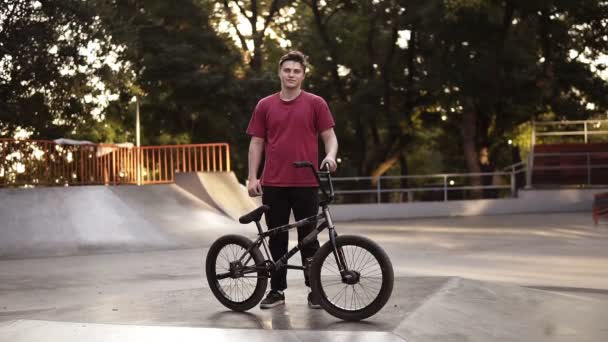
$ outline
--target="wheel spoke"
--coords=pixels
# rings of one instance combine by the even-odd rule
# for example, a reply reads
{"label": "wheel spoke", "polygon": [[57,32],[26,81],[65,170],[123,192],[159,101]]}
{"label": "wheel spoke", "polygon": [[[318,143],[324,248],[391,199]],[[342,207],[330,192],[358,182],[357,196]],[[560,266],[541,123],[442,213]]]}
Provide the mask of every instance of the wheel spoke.
{"label": "wheel spoke", "polygon": [[329,272],[333,273],[335,275],[340,276],[340,274],[339,270],[335,267],[329,268],[330,267],[325,267],[325,266],[324,264],[323,269],[324,269],[328,271]]}
{"label": "wheel spoke", "polygon": [[369,260],[364,263],[359,269],[361,271],[370,267],[377,265],[377,261],[374,256],[370,254],[369,256]]}
{"label": "wheel spoke", "polygon": [[361,310],[369,306],[380,294],[380,289],[382,288],[383,274],[379,262],[371,251],[364,247],[357,245],[343,245],[338,247],[340,247],[347,265],[347,270],[354,271],[359,274],[359,280],[356,284],[350,285],[344,283],[332,253],[328,253],[322,265],[320,279],[325,298],[332,304],[341,309],[348,311],[356,311]]}
{"label": "wheel spoke", "polygon": [[364,307],[365,306],[364,303],[359,295],[359,294],[356,289],[356,286],[353,286],[352,289],[355,296],[355,309]]}
{"label": "wheel spoke", "polygon": [[[217,282],[218,288],[228,300],[238,303],[248,300],[253,294],[255,292],[258,276],[243,276],[237,279],[230,278],[220,279]],[[216,275],[229,273],[230,269],[230,263],[233,262],[238,261],[243,254],[247,252],[245,248],[239,245],[233,244],[229,244],[222,248],[217,255],[216,260]],[[247,260],[247,264],[242,267],[251,267],[256,265],[252,254],[248,253]]]}
{"label": "wheel spoke", "polygon": [[367,298],[370,303],[373,301],[373,298],[370,297],[368,293],[365,289],[361,284],[361,283],[356,284],[359,285],[361,288],[363,292],[363,293]]}

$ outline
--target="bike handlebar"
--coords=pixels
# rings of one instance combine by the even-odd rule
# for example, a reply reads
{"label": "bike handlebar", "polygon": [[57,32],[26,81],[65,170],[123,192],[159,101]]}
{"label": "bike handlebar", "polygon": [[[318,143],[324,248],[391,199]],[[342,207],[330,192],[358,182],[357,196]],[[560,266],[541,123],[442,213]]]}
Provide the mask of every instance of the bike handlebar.
{"label": "bike handlebar", "polygon": [[[328,163],[325,163],[320,167],[325,168],[326,171],[316,170],[311,162],[307,161],[298,161],[293,164],[295,168],[301,168],[308,167],[311,171],[317,180],[320,188],[328,203],[334,200],[335,195],[331,178],[331,174]],[[329,185],[329,195],[322,182],[321,183],[320,175],[327,177],[327,182]]]}

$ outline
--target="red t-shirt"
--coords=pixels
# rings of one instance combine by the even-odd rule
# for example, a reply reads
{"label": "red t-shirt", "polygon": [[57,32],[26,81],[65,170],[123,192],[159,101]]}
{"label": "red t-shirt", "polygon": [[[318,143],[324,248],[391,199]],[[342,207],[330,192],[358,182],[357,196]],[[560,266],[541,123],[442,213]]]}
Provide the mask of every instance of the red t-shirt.
{"label": "red t-shirt", "polygon": [[261,179],[262,186],[291,187],[310,187],[318,186],[317,181],[308,168],[294,168],[293,163],[297,161],[310,161],[317,169],[318,159],[318,134],[335,126],[334,120],[327,104],[323,98],[302,90],[299,96],[289,102],[281,99],[278,93],[266,97],[259,101],[253,113],[246,134],[265,139],[265,164]]}

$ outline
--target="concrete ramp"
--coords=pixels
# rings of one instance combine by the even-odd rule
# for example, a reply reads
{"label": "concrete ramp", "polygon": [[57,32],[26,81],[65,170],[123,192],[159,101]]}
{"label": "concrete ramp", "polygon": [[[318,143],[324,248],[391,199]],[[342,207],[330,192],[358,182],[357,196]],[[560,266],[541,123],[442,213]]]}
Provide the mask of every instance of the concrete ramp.
{"label": "concrete ramp", "polygon": [[120,199],[105,187],[85,187],[17,189],[0,189],[0,216],[2,220],[0,232],[0,258],[27,257],[89,253],[100,250],[109,251],[130,250],[137,246],[143,248],[173,247],[174,245],[167,236],[148,221],[123,204]]}
{"label": "concrete ramp", "polygon": [[43,340],[73,342],[78,341],[84,341],[83,336],[92,337],[95,342],[132,341],[158,342],[171,340],[185,342],[198,342],[202,340],[221,341],[281,342],[286,341],[294,342],[309,341],[370,341],[399,342],[403,340],[385,332],[362,332],[340,331],[323,332],[309,331],[296,331],[292,332],[257,329],[227,329],[192,327],[151,326],[111,324],[99,324],[27,320],[21,320],[4,327],[0,327],[0,334],[13,342],[30,342]]}
{"label": "concrete ramp", "polygon": [[232,219],[237,220],[241,216],[253,210],[262,204],[259,200],[255,200],[248,195],[247,190],[243,185],[238,182],[236,175],[232,172],[198,172],[196,173],[181,173],[175,175],[175,183],[211,206],[219,210]]}
{"label": "concrete ramp", "polygon": [[[157,287],[151,287],[149,278],[141,278],[127,294],[123,285],[119,294],[108,294],[104,301],[82,291],[80,303],[74,293],[82,290],[65,281],[66,290],[56,289],[40,294],[19,288],[11,298],[22,307],[24,302],[38,304],[45,300],[51,308],[47,310],[25,310],[3,313],[3,319],[20,321],[0,327],[0,340],[25,342],[45,340],[82,341],[84,336],[95,336],[95,341],[138,340],[152,341],[172,339],[187,341],[194,339],[232,341],[247,339],[253,341],[336,341],[481,342],[503,341],[508,342],[608,342],[608,333],[605,322],[608,307],[606,299],[594,299],[584,294],[565,294],[497,283],[447,277],[397,277],[391,299],[381,311],[363,322],[347,322],[336,319],[322,310],[309,310],[305,300],[308,290],[300,281],[289,285],[289,300],[285,306],[271,310],[253,309],[245,313],[227,311],[215,298],[207,287],[202,287],[198,284],[159,292]],[[159,326],[181,326],[163,332]],[[154,253],[149,253],[140,258],[154,258]],[[40,296],[41,300],[32,301],[31,296]],[[60,300],[62,292],[70,300]],[[196,335],[181,335],[190,330]],[[180,277],[174,277],[171,282],[179,282]],[[96,281],[89,286],[99,285]]]}
{"label": "concrete ramp", "polygon": [[151,185],[139,187],[129,186],[109,187],[108,189],[119,198],[128,207],[139,215],[154,223],[154,226],[185,246],[198,246],[210,244],[221,235],[234,233],[239,234],[251,235],[255,230],[250,227],[243,226],[226,217],[219,211],[174,184],[168,185]]}
{"label": "concrete ramp", "polygon": [[586,341],[590,342],[608,341],[608,330],[599,328],[606,326],[605,318],[608,313],[608,302],[595,300],[584,295],[558,293],[517,286],[459,278],[447,278],[445,284],[420,303],[421,305],[406,315],[402,322],[392,332],[407,341],[427,342],[436,341],[467,341],[471,342],[500,341]]}
{"label": "concrete ramp", "polygon": [[130,186],[109,187],[101,186],[34,188],[30,189],[0,189],[0,259],[133,251],[156,249],[207,246],[221,235],[228,233],[251,233],[251,227],[244,227],[227,218],[197,198],[174,185],[153,185],[144,187]]}

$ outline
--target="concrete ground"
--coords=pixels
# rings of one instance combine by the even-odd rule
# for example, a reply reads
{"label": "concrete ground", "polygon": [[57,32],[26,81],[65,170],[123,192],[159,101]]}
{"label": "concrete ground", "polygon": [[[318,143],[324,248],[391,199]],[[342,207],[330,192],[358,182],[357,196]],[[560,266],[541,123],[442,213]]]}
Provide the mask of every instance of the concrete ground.
{"label": "concrete ground", "polygon": [[[343,322],[322,311],[308,309],[301,273],[290,270],[286,306],[267,310],[253,309],[246,313],[229,312],[213,297],[206,282],[203,266],[210,241],[196,241],[199,246],[123,253],[82,255],[44,258],[0,260],[0,341],[64,340],[68,341],[179,340],[189,341],[194,339],[288,341],[354,341],[371,339],[389,341],[608,341],[608,240],[608,225],[593,226],[590,213],[570,213],[543,215],[520,215],[363,222],[339,222],[337,226],[339,234],[362,234],[378,242],[387,252],[392,261],[396,276],[393,294],[385,308],[373,317],[361,322]],[[254,237],[255,227],[251,226],[250,237]],[[297,254],[292,260],[299,263]]]}

